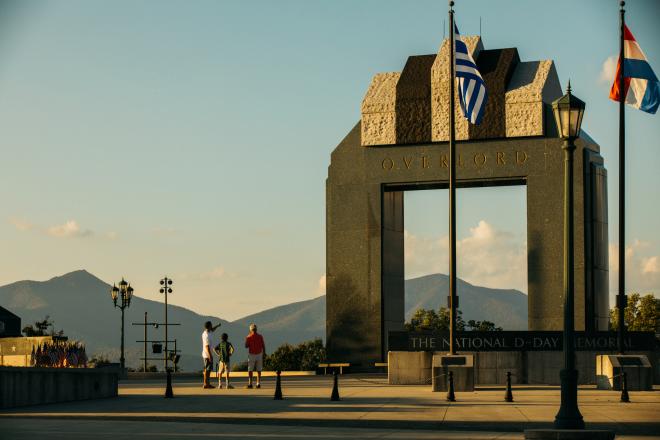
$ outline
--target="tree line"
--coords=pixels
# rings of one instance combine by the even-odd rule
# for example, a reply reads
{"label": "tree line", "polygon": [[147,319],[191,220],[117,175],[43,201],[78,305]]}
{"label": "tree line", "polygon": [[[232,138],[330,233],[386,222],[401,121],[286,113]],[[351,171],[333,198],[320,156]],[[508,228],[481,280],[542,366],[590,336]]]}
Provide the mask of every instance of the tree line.
{"label": "tree line", "polygon": [[[638,293],[627,294],[627,305],[624,311],[624,317],[627,330],[632,331],[652,331],[660,335],[660,300],[652,294],[647,294],[643,296]],[[406,331],[449,331],[450,317],[449,309],[441,306],[438,310],[419,308],[405,325]],[[502,327],[498,326],[494,323],[487,320],[480,321],[476,320],[465,321],[462,317],[462,312],[457,309],[456,330],[461,331],[503,331]],[[619,325],[618,307],[610,308],[609,330],[617,330]]]}
{"label": "tree line", "polygon": [[[326,352],[322,339],[317,339],[294,345],[286,343],[281,345],[263,361],[266,370],[297,371],[306,371],[315,370],[321,362],[326,361]],[[624,314],[627,329],[631,331],[652,331],[660,335],[660,300],[652,294],[643,296],[638,293],[633,293],[628,296],[628,301]],[[426,331],[437,332],[448,331],[450,322],[449,309],[441,306],[438,310],[419,308],[405,324],[406,331]],[[488,320],[464,320],[461,311],[457,310],[456,327],[458,331],[502,331],[503,328]],[[63,331],[56,332],[52,321],[47,315],[44,320],[36,322],[23,328],[24,336],[58,336],[63,339]],[[610,309],[610,330],[618,330],[618,308]],[[247,368],[247,364],[240,363],[235,366],[236,372]]]}
{"label": "tree line", "polygon": [[[627,304],[624,310],[624,319],[627,330],[634,331],[652,331],[657,334],[660,333],[660,299],[656,298],[653,294],[649,294],[642,296],[638,293],[627,294]],[[609,326],[610,330],[617,330],[619,327],[618,307],[615,307],[610,310],[610,315]]]}
{"label": "tree line", "polygon": [[[407,331],[415,332],[422,331],[431,331],[436,332],[449,331],[450,323],[450,310],[445,307],[440,307],[439,311],[421,308],[415,311],[409,322],[404,323]],[[476,320],[469,320],[466,322],[462,317],[462,312],[457,309],[456,324],[457,331],[502,331],[503,329],[492,322],[487,320],[480,321]]]}

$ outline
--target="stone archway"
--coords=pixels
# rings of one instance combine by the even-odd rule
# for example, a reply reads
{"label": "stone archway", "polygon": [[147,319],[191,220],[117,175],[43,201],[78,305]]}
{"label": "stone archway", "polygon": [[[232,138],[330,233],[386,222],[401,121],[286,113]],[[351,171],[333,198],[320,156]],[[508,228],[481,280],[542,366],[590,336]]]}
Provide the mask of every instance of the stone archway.
{"label": "stone archway", "polygon": [[[402,73],[377,74],[374,78],[362,106],[362,118],[333,152],[326,182],[327,344],[329,358],[344,361],[367,368],[386,357],[388,332],[402,330],[404,317],[403,214],[403,190],[415,188],[443,188],[448,184],[446,109],[442,92],[447,89],[447,44],[445,40],[438,55],[410,57]],[[459,114],[457,180],[459,187],[523,184],[527,187],[528,299],[529,330],[559,330],[562,326],[562,238],[563,156],[550,114],[549,103],[562,94],[552,61],[520,62],[516,49],[484,50],[478,36],[466,38],[485,80],[490,94],[484,122],[480,127],[469,126]],[[608,302],[607,183],[603,159],[595,142],[585,134],[578,140],[575,164],[575,236],[576,330],[607,330]]]}

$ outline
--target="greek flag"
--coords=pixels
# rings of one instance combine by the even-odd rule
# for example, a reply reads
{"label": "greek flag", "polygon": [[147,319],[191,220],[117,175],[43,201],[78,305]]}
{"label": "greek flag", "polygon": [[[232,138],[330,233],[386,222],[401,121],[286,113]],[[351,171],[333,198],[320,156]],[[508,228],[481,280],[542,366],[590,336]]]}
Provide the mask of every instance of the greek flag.
{"label": "greek flag", "polygon": [[481,122],[487,101],[487,93],[483,79],[480,74],[475,63],[470,54],[466,45],[461,38],[457,27],[454,23],[455,59],[455,69],[459,87],[459,99],[461,108],[466,119],[471,123],[477,125]]}

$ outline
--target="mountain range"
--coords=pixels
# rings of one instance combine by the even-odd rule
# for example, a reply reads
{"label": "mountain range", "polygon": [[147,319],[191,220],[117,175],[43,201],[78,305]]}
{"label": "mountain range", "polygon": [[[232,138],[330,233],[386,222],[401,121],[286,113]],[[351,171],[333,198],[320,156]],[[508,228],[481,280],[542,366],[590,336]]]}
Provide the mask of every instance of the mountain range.
{"label": "mountain range", "polygon": [[[119,310],[113,309],[109,294],[110,285],[84,270],[79,270],[44,281],[20,281],[0,287],[0,304],[22,318],[22,327],[48,316],[54,321],[55,330],[62,329],[70,339],[84,341],[89,355],[102,354],[114,360],[119,359],[120,331]],[[237,350],[234,360],[239,361],[246,357],[242,342],[250,322],[257,323],[267,342],[267,349],[272,352],[276,347],[285,342],[293,344],[312,339],[325,337],[325,295],[316,298],[275,307],[231,322],[215,316],[201,315],[191,310],[170,304],[168,310],[168,321],[182,325],[170,327],[170,340],[177,338],[177,346],[182,352],[181,367],[187,371],[201,369],[201,344],[200,339],[203,323],[208,320],[222,324],[217,333],[228,332]],[[476,286],[459,280],[457,288],[464,319],[489,320],[508,330],[525,330],[527,326],[527,296],[516,290],[493,289]],[[144,313],[148,312],[148,321],[163,321],[164,303],[134,296],[130,305],[125,311],[125,338],[127,366],[137,367],[142,361],[144,345],[135,341],[144,340],[144,327],[131,324],[144,322]],[[437,308],[444,303],[448,289],[448,276],[436,274],[406,280],[405,314],[407,319],[419,308]],[[164,328],[148,326],[148,339],[164,339]],[[150,353],[148,357],[159,357]]]}

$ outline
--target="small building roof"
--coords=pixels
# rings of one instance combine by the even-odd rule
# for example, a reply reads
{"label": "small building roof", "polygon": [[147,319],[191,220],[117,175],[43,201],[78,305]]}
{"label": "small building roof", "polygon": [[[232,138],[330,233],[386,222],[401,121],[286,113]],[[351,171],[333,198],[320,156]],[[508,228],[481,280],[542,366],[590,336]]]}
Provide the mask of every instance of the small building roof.
{"label": "small building roof", "polygon": [[0,307],[0,319],[3,318],[13,318],[20,319],[20,317],[7,309],[1,306]]}

